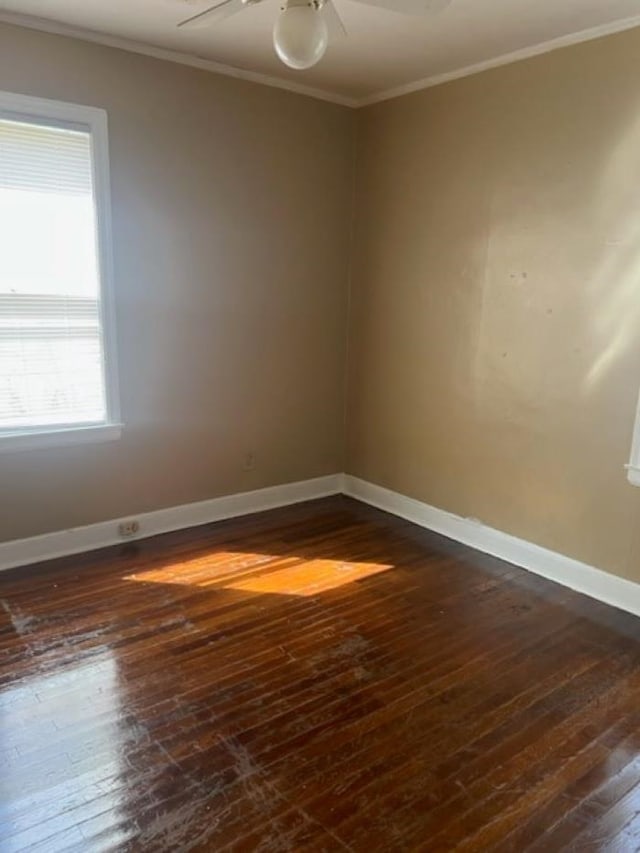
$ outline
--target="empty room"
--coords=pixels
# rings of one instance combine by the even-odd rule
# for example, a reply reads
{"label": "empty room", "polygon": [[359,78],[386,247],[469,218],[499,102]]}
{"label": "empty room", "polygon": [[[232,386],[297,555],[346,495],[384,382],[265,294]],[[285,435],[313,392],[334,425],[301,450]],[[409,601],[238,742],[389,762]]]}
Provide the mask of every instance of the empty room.
{"label": "empty room", "polygon": [[0,853],[248,851],[512,851],[640,851],[640,3],[630,0],[0,0]]}

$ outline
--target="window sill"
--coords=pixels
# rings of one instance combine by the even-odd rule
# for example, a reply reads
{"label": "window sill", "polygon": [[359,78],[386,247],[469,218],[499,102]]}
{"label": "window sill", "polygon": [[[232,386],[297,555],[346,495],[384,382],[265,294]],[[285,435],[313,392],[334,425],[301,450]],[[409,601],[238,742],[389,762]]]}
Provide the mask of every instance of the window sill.
{"label": "window sill", "polygon": [[627,476],[630,483],[635,486],[640,486],[640,466],[630,465],[625,466],[627,469]]}
{"label": "window sill", "polygon": [[101,424],[99,425],[71,427],[29,432],[12,432],[0,433],[0,453],[7,452],[15,452],[46,448],[112,441],[120,438],[122,430],[122,424]]}

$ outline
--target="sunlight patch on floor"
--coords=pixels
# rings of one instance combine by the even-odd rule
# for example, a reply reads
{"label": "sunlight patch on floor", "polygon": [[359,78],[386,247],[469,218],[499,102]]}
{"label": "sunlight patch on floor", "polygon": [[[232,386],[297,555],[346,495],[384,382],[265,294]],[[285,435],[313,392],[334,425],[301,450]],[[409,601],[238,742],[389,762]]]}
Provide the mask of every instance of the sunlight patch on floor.
{"label": "sunlight patch on floor", "polygon": [[173,560],[155,568],[127,575],[124,579],[158,583],[197,586],[208,586],[219,583],[230,577],[250,571],[259,571],[275,563],[279,564],[299,561],[299,557],[286,557],[261,553],[218,551],[213,551],[188,560]]}
{"label": "sunlight patch on floor", "polygon": [[394,567],[390,565],[365,563],[351,563],[326,559],[301,562],[296,565],[279,568],[246,578],[240,578],[225,584],[226,588],[251,592],[268,593],[308,596],[339,587],[386,571]]}
{"label": "sunlight patch on floor", "polygon": [[245,552],[218,552],[190,561],[172,563],[158,568],[125,576],[125,580],[151,583],[174,584],[205,588],[219,588],[258,593],[309,596],[361,580],[389,570],[393,565],[326,559],[306,560],[296,556],[287,557]]}

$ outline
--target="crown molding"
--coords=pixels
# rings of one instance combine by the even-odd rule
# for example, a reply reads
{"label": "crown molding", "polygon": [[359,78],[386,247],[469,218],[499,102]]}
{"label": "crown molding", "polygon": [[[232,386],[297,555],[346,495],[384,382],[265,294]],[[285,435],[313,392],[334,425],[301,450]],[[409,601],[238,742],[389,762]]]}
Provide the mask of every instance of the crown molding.
{"label": "crown molding", "polygon": [[349,97],[280,78],[255,72],[196,56],[121,37],[106,34],[42,18],[12,12],[0,12],[0,23],[7,24],[78,39],[159,59],[287,91],[354,109],[362,108],[524,60],[560,49],[640,27],[640,15],[622,19],[549,40],[445,73],[434,75],[363,97]]}
{"label": "crown molding", "polygon": [[437,86],[455,80],[481,73],[485,71],[531,58],[560,49],[621,32],[640,26],[640,15],[638,15],[580,31],[553,39],[481,62],[445,73],[428,77],[365,97],[358,100],[356,106],[360,108]]}
{"label": "crown molding", "polygon": [[2,11],[0,15],[0,23],[12,25],[57,35],[69,37],[196,68],[214,73],[287,91],[301,95],[355,109],[359,105],[357,100],[291,81],[221,63],[215,61],[133,40],[57,22],[48,19]]}

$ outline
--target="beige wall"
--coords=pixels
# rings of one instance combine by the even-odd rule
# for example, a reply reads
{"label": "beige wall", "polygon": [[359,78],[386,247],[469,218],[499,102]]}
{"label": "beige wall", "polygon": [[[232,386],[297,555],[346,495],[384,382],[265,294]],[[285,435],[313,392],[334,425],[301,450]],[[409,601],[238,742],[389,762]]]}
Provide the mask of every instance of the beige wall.
{"label": "beige wall", "polygon": [[640,490],[628,484],[623,466],[628,461],[640,368],[640,29],[519,63],[366,109],[358,115],[357,200],[350,343],[348,472],[640,582]]}
{"label": "beige wall", "polygon": [[[640,495],[625,479],[640,370],[640,29],[568,49],[355,112],[299,96],[79,41],[0,25],[0,88],[99,106],[109,111],[118,332],[124,435],[118,443],[0,455],[0,541],[342,470],[345,334],[354,123],[358,121],[357,179],[349,351],[348,472],[639,581]],[[258,455],[255,472],[243,472],[243,455],[250,450]]]}
{"label": "beige wall", "polygon": [[[344,360],[349,230],[352,198],[353,114],[345,109],[296,95],[88,43],[0,25],[0,89],[99,106],[109,111],[115,272],[122,411],[125,427],[122,439],[116,443],[0,455],[0,541],[342,470]],[[256,452],[256,470],[242,471],[246,451]]]}

